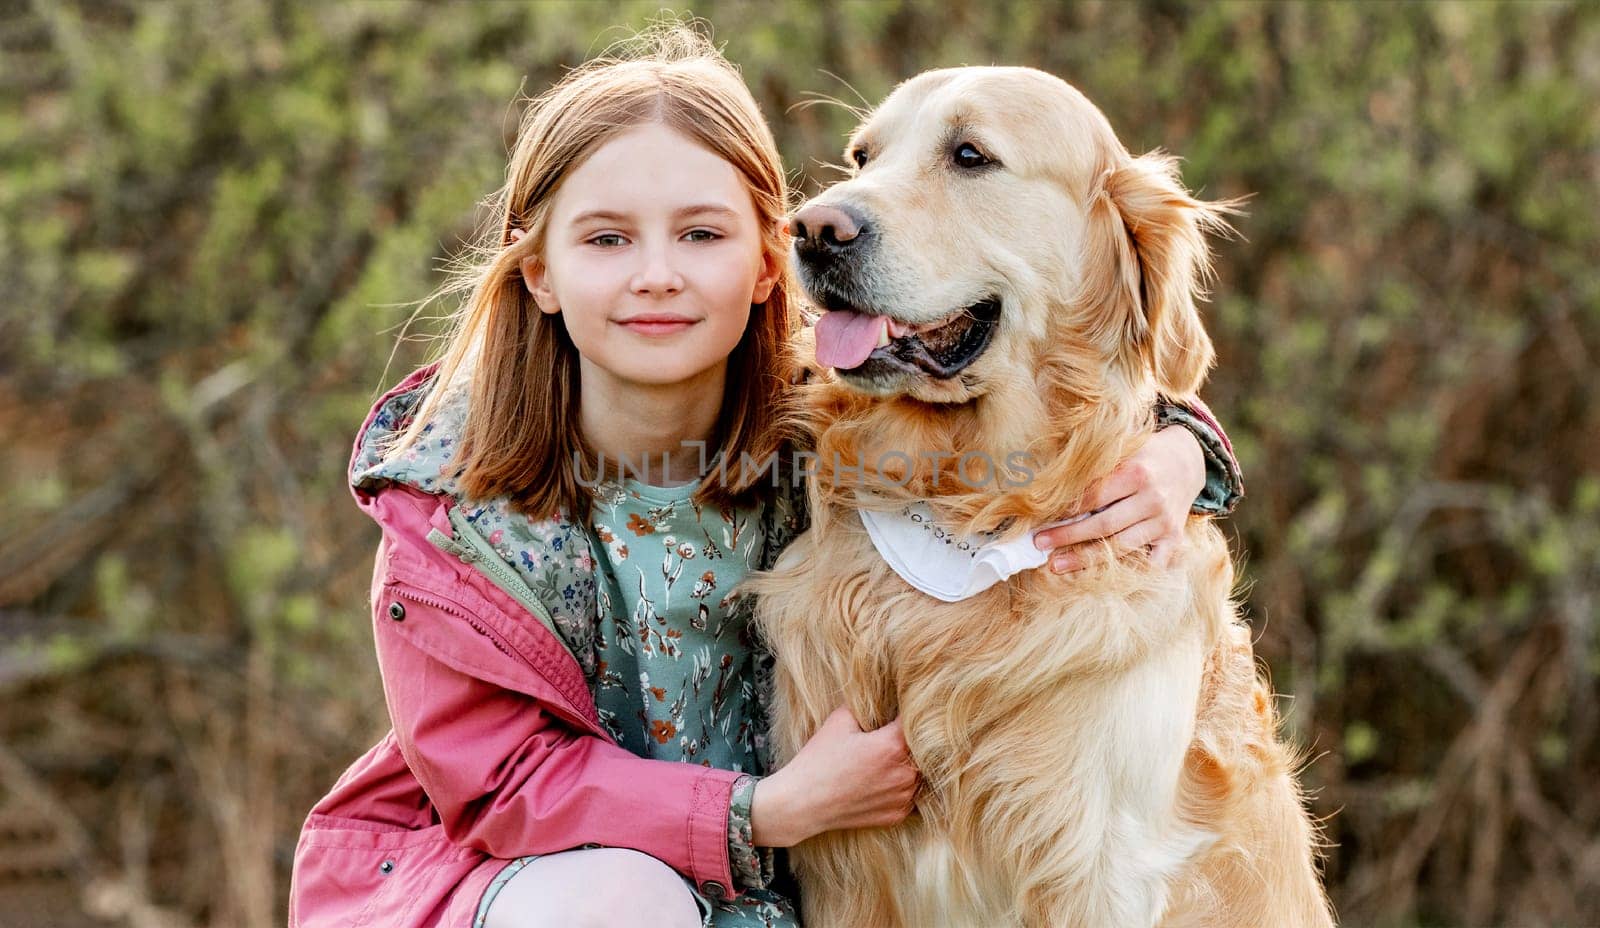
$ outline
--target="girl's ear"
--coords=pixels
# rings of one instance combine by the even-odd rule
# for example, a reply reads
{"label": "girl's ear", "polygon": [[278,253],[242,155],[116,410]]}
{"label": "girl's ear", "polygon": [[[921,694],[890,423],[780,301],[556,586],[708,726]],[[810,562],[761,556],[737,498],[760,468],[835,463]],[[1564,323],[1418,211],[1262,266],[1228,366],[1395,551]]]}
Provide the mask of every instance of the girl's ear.
{"label": "girl's ear", "polygon": [[754,286],[751,299],[752,305],[765,303],[769,299],[778,280],[782,273],[783,259],[781,255],[764,249],[762,256],[762,268]]}
{"label": "girl's ear", "polygon": [[[561,311],[553,290],[549,287],[548,276],[544,265],[536,255],[530,254],[519,259],[518,264],[526,289],[530,292],[541,311],[548,314],[555,314]],[[520,229],[514,229],[510,232],[513,247],[521,243],[527,233]]]}

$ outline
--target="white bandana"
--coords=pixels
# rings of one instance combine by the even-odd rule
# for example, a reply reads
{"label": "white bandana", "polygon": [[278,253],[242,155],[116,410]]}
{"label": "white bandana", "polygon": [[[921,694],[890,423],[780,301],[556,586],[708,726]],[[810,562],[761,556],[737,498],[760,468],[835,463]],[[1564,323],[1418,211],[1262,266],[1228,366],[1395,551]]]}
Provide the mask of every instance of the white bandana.
{"label": "white bandana", "polygon": [[[938,524],[932,508],[919,501],[894,512],[859,510],[861,520],[880,555],[909,585],[947,603],[967,599],[1022,571],[1045,565],[1051,553],[1034,548],[1033,531],[1005,543],[995,540],[1003,533],[998,530],[969,536],[957,535]],[[1042,526],[1039,530],[1070,524],[1090,515],[1086,514],[1073,519]]]}

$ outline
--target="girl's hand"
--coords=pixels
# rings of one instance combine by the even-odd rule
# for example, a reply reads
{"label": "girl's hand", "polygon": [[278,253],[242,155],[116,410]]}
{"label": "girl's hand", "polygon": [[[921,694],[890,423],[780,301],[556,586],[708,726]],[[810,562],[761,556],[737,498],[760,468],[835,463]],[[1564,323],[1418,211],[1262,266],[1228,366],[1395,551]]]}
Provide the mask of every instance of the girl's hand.
{"label": "girl's hand", "polygon": [[751,802],[752,837],[757,846],[790,847],[824,831],[842,828],[879,827],[899,823],[911,813],[920,775],[911,760],[898,719],[872,731],[863,731],[847,708],[842,706],[834,711],[788,764],[758,782]]}
{"label": "girl's hand", "polygon": [[1049,564],[1056,573],[1081,570],[1092,563],[1100,540],[1109,540],[1116,555],[1148,548],[1152,563],[1165,568],[1181,543],[1190,508],[1205,486],[1206,474],[1204,453],[1197,438],[1187,429],[1176,425],[1157,431],[1140,451],[1091,487],[1084,500],[1084,510],[1094,514],[1072,524],[1038,532],[1033,539],[1040,550],[1055,549]]}

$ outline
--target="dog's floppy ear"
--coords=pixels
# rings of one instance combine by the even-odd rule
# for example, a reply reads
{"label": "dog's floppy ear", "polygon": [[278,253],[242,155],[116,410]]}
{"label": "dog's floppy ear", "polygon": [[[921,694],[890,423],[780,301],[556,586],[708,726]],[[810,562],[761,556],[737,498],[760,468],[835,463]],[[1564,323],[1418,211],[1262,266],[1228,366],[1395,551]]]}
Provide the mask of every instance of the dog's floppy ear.
{"label": "dog's floppy ear", "polygon": [[1096,269],[1101,278],[1086,280],[1090,302],[1104,325],[1117,326],[1122,331],[1104,333],[1138,349],[1140,361],[1149,366],[1159,390],[1170,397],[1188,396],[1197,391],[1214,360],[1214,350],[1195,303],[1205,295],[1212,273],[1207,233],[1232,231],[1224,216],[1238,212],[1234,201],[1206,202],[1193,198],[1181,184],[1177,157],[1157,151],[1127,159],[1101,172],[1091,198],[1086,243],[1086,268]]}

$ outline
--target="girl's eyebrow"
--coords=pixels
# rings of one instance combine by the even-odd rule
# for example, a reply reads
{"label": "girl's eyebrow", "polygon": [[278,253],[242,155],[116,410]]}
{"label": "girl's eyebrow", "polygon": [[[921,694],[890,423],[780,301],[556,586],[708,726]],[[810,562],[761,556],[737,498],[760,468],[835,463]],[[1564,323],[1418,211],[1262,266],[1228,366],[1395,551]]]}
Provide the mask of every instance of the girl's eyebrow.
{"label": "girl's eyebrow", "polygon": [[675,211],[675,217],[680,218],[692,215],[702,215],[707,214],[724,215],[731,218],[738,217],[737,211],[725,205],[714,203],[707,203],[683,207]]}
{"label": "girl's eyebrow", "polygon": [[[737,218],[738,212],[731,207],[718,203],[703,203],[684,206],[674,211],[673,215],[676,220],[689,216],[714,215]],[[572,217],[569,222],[574,225],[592,221],[609,222],[626,222],[634,217],[627,214],[612,210],[595,209],[584,211]]]}
{"label": "girl's eyebrow", "polygon": [[569,222],[574,225],[590,221],[621,222],[629,218],[624,214],[608,210],[587,210],[572,217]]}

